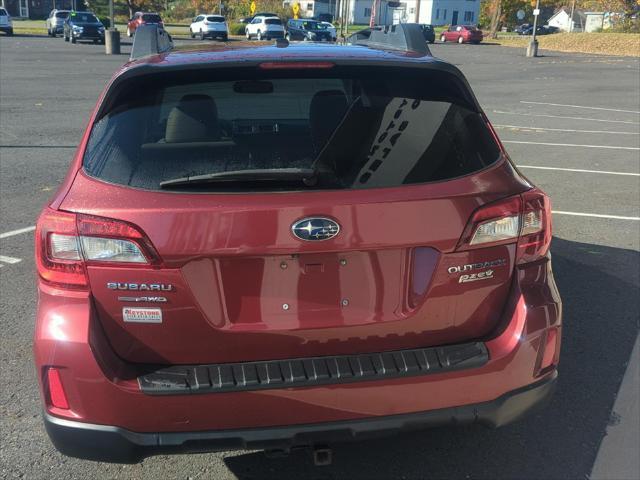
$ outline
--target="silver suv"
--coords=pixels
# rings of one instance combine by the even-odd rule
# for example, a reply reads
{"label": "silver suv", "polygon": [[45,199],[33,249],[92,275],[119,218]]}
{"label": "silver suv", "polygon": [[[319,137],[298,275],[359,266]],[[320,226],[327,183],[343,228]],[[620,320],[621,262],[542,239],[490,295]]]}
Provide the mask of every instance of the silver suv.
{"label": "silver suv", "polygon": [[50,13],[46,21],[46,26],[48,35],[54,37],[58,34],[62,34],[64,22],[70,13],[69,10],[63,10],[53,9]]}
{"label": "silver suv", "polygon": [[12,21],[10,16],[5,8],[0,7],[0,31],[4,32],[7,35],[13,35],[13,26]]}

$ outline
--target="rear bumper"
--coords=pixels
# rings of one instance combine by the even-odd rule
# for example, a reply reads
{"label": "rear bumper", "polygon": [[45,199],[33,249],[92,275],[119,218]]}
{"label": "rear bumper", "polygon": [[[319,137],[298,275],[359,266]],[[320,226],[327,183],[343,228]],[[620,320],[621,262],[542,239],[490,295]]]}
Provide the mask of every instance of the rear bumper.
{"label": "rear bumper", "polygon": [[13,27],[8,25],[3,25],[1,26],[0,27],[0,32],[11,33],[13,33]]}
{"label": "rear bumper", "polygon": [[535,408],[545,404],[554,392],[557,375],[555,371],[536,383],[507,393],[493,401],[423,412],[346,421],[248,429],[203,431],[192,432],[138,433],[118,427],[83,423],[58,418],[45,413],[44,418],[47,433],[58,450],[67,455],[90,460],[126,463],[135,462],[146,456],[163,453],[222,451],[236,449],[280,449],[287,450],[295,447],[319,445],[353,441],[444,425],[477,423],[492,427],[502,426],[520,418]]}

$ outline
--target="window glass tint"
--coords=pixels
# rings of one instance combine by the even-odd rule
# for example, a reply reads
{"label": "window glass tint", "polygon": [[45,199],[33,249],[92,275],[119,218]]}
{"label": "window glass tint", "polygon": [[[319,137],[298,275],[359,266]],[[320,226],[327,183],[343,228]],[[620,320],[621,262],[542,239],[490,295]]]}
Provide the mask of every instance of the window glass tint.
{"label": "window glass tint", "polygon": [[492,164],[499,158],[499,149],[481,116],[456,97],[451,78],[429,79],[422,74],[358,72],[350,75],[307,78],[314,73],[300,72],[301,78],[282,78],[283,73],[273,73],[274,78],[243,76],[231,80],[203,82],[191,77],[189,81],[164,82],[148,80],[142,85],[123,88],[119,98],[114,99],[111,110],[94,125],[84,157],[84,167],[89,174],[107,181],[140,188],[158,190],[162,181],[231,171],[294,168],[312,169],[317,172],[317,180],[311,185],[280,186],[266,182],[244,182],[200,184],[181,188],[202,191],[305,189],[353,189],[397,186],[443,180],[471,173]]}
{"label": "window glass tint", "polygon": [[0,8],[0,16],[8,16],[7,12],[4,8]]}
{"label": "window glass tint", "polygon": [[282,21],[280,19],[276,18],[268,18],[264,20],[264,23],[268,25],[282,25]]}
{"label": "window glass tint", "polygon": [[221,23],[225,22],[225,18],[221,16],[208,16],[207,19],[207,21],[217,23]]}
{"label": "window glass tint", "polygon": [[70,17],[73,22],[82,23],[97,23],[98,21],[96,17],[92,14],[86,13],[76,13],[71,13]]}
{"label": "window glass tint", "polygon": [[157,23],[161,22],[161,18],[159,15],[155,14],[143,14],[142,17],[143,21],[151,23]]}
{"label": "window glass tint", "polygon": [[69,14],[69,12],[56,12],[55,16],[57,17],[55,18],[67,18]]}

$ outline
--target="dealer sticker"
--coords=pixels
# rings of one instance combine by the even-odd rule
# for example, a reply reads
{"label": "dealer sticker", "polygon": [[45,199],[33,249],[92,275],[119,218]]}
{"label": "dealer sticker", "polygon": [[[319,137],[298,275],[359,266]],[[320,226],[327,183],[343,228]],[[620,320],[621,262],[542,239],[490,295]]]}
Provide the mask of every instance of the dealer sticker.
{"label": "dealer sticker", "polygon": [[147,323],[162,323],[162,310],[158,308],[124,307],[122,311],[124,322]]}

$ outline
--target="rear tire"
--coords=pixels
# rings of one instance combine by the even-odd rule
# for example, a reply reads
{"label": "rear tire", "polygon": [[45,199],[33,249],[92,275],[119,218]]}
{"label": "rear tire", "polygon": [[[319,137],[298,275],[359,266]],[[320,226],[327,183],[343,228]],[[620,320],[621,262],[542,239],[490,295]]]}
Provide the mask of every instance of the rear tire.
{"label": "rear tire", "polygon": [[250,34],[248,30],[245,30],[245,35],[247,40],[251,40],[251,38]]}
{"label": "rear tire", "polygon": [[195,39],[195,35],[193,31],[192,31],[190,27],[190,35],[191,39]]}
{"label": "rear tire", "polygon": [[205,39],[205,35],[203,31],[201,30],[200,29],[199,35],[199,39],[202,41],[206,40]]}
{"label": "rear tire", "polygon": [[262,41],[263,40],[262,33],[259,29],[256,36],[256,38],[258,41]]}
{"label": "rear tire", "polygon": [[463,37],[458,37],[457,43],[459,44],[463,44],[464,42],[464,41]]}
{"label": "rear tire", "polygon": [[63,37],[65,42],[68,42],[69,40],[68,36],[64,33],[63,32]]}
{"label": "rear tire", "polygon": [[226,34],[222,37],[222,41],[225,42],[229,41],[228,40],[228,35]]}
{"label": "rear tire", "polygon": [[440,40],[442,43],[446,43],[446,37],[445,35],[441,35]]}
{"label": "rear tire", "polygon": [[70,35],[70,40],[72,44],[76,44],[77,40],[71,33]]}

